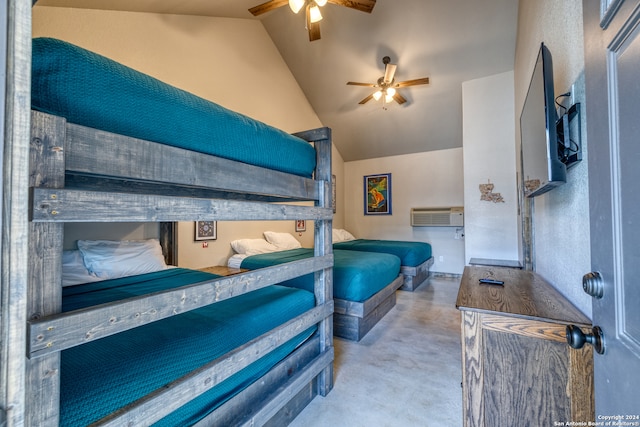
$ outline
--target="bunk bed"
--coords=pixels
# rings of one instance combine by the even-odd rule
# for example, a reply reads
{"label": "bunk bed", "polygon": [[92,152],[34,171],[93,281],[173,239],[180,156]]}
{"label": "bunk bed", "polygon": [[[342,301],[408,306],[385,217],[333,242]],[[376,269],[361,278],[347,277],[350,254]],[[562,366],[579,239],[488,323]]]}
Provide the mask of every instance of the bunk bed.
{"label": "bunk bed", "polygon": [[[55,426],[66,419],[59,406],[73,393],[78,411],[89,411],[88,402],[109,398],[96,390],[114,390],[120,403],[104,408],[93,425],[147,425],[169,419],[168,425],[285,425],[317,394],[325,395],[331,390],[333,362],[332,317],[333,310],[330,185],[331,173],[331,132],[326,128],[303,132],[292,136],[177,89],[93,53],[56,39],[33,40],[32,102],[29,185],[31,189],[30,203],[26,342],[27,350],[24,416],[27,425]],[[62,287],[62,241],[65,222],[159,222],[162,242],[169,243],[175,238],[175,221],[214,220],[290,220],[301,219],[315,220],[314,257],[228,278],[176,268],[148,274],[171,276],[150,287],[147,275]],[[313,275],[313,286],[285,317],[277,308],[273,318],[246,338],[208,354],[197,363],[176,370],[175,376],[160,378],[143,392],[127,393],[109,381],[138,382],[139,376],[116,373],[134,358],[154,359],[154,352],[168,344],[185,353],[183,329],[193,329],[192,317],[197,323],[251,304],[256,309],[245,317],[262,311],[263,294],[293,295],[278,283],[303,275]],[[212,340],[208,326],[200,328],[205,335],[188,336],[196,345]],[[184,418],[181,412],[193,404],[199,405],[197,418]],[[175,246],[164,244],[165,256],[170,265],[175,255]],[[281,163],[276,152],[296,157],[297,161]],[[313,205],[288,204],[293,201],[313,201]],[[232,380],[234,393],[223,391]],[[135,346],[145,335],[145,346]],[[189,279],[179,280],[174,276],[180,273]],[[69,391],[69,381],[77,388]]]}
{"label": "bunk bed", "polygon": [[[338,250],[334,249],[333,290],[335,306],[333,335],[350,340],[359,341],[395,306],[396,300],[395,291],[404,283],[400,271],[400,259],[392,254]],[[246,239],[256,241],[254,255],[237,254],[231,257],[228,264],[245,269],[252,270],[308,258],[313,256],[313,250],[295,245],[295,238],[291,237],[292,244],[279,245],[274,240],[267,238],[266,245],[273,245],[272,250],[258,243],[260,239]],[[313,286],[313,276],[307,275],[282,282],[281,285],[310,290]],[[276,235],[286,236],[288,233],[272,233]]]}
{"label": "bunk bed", "polygon": [[434,262],[431,245],[425,242],[404,241],[369,239],[357,239],[350,233],[343,229],[332,229],[333,250],[346,250],[385,253],[396,255],[401,259],[401,273],[403,277],[403,283],[400,290],[413,291],[428,279],[430,274],[429,270]]}

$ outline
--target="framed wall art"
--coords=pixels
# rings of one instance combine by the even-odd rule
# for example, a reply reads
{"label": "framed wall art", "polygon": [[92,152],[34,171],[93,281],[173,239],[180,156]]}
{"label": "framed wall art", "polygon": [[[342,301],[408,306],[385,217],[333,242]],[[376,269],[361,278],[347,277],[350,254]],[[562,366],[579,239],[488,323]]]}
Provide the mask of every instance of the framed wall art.
{"label": "framed wall art", "polygon": [[391,182],[391,173],[385,173],[387,174],[369,175],[364,177],[364,215],[392,215]]}
{"label": "framed wall art", "polygon": [[195,221],[195,241],[204,240],[217,240],[217,221]]}

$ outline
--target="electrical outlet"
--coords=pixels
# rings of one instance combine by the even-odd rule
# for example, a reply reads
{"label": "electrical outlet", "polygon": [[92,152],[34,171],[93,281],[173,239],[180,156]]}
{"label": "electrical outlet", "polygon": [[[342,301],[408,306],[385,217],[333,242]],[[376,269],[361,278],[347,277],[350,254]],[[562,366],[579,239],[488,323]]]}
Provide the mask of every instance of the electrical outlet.
{"label": "electrical outlet", "polygon": [[440,255],[442,256],[439,256],[439,262],[444,262],[444,256]]}

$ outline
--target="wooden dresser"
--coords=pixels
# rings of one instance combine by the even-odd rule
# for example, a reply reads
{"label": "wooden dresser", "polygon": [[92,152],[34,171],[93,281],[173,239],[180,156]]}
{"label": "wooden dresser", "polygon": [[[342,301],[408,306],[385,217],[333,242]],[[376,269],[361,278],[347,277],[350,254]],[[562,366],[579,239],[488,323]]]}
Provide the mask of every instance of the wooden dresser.
{"label": "wooden dresser", "polygon": [[[463,410],[464,426],[505,426],[509,425],[536,426],[567,425],[569,421],[582,422],[594,421],[593,377],[593,353],[591,345],[575,351],[566,343],[566,325],[573,324],[588,332],[592,323],[546,281],[531,271],[510,268],[471,266],[464,269],[456,305],[462,312],[463,398]],[[505,281],[503,286],[478,284],[480,278],[490,278]]]}

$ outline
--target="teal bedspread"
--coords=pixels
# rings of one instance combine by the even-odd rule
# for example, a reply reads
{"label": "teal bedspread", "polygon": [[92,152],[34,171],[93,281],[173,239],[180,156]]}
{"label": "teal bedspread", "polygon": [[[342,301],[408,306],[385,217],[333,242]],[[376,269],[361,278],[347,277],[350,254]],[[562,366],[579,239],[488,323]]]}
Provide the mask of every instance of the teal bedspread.
{"label": "teal bedspread", "polygon": [[[243,295],[63,351],[61,358],[61,426],[84,426],[161,387],[313,307],[315,299],[313,295],[304,291],[281,286],[271,286]],[[169,269],[154,273],[64,288],[63,305],[65,311],[146,293],[202,281],[216,276],[203,272],[181,269]],[[159,421],[158,426],[191,426],[261,376],[290,353],[313,332],[313,328],[304,332],[212,389]]]}
{"label": "teal bedspread", "polygon": [[311,178],[316,162],[315,150],[308,142],[170,85],[97,54],[63,41],[49,38],[37,38],[33,40],[32,79],[32,108],[43,112],[65,117],[69,122],[114,133],[161,143]]}
{"label": "teal bedspread", "polygon": [[[365,301],[397,278],[400,272],[400,259],[396,256],[389,254],[334,250],[333,284],[334,298],[357,302]],[[313,249],[303,248],[249,256],[243,260],[241,267],[251,270],[307,258],[313,256]],[[314,281],[313,273],[280,283],[281,285],[290,286],[307,290],[313,292]]]}
{"label": "teal bedspread", "polygon": [[400,258],[402,266],[416,267],[432,257],[432,249],[430,244],[423,242],[400,241],[384,240],[358,239],[333,244],[334,249],[383,253],[393,254]]}

